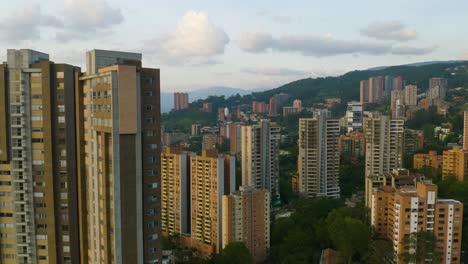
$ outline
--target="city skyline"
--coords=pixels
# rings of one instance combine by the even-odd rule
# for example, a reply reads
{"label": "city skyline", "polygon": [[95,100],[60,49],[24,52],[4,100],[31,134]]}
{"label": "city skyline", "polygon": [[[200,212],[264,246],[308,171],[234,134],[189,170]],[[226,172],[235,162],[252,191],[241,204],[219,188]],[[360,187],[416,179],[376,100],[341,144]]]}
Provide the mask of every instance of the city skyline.
{"label": "city skyline", "polygon": [[[337,4],[333,2],[325,3],[298,1],[283,3],[272,3],[265,1],[256,1],[247,6],[231,1],[216,3],[209,1],[168,5],[161,1],[142,1],[129,3],[125,1],[88,0],[84,1],[70,0],[61,1],[57,0],[44,3],[29,1],[10,2],[3,7],[6,12],[0,27],[0,48],[6,49],[13,46],[44,51],[56,62],[66,61],[84,68],[84,53],[95,48],[131,51],[143,53],[145,65],[162,69],[162,92],[186,91],[213,86],[227,86],[246,89],[271,88],[300,78],[343,74],[347,71],[385,65],[396,65],[423,61],[468,59],[468,51],[463,45],[463,35],[446,29],[446,25],[462,24],[467,3],[460,3],[458,9],[440,3],[424,6],[420,0],[405,4],[402,10],[399,3],[386,6],[368,1]],[[6,61],[6,52],[0,54],[1,61]]]}

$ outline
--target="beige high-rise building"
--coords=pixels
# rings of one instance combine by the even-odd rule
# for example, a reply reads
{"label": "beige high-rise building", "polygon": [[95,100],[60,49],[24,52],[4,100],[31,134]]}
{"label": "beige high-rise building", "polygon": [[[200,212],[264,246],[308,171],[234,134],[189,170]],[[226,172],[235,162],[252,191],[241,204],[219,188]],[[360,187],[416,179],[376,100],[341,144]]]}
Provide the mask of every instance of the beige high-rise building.
{"label": "beige high-rise building", "polygon": [[299,118],[299,133],[298,146],[299,150],[298,159],[298,176],[299,193],[308,197],[319,197],[340,198],[339,173],[340,152],[338,147],[340,132],[339,120],[335,119],[331,119],[331,113],[326,110],[315,112],[313,118]]}
{"label": "beige high-rise building", "polygon": [[77,180],[76,168],[77,164],[76,150],[75,107],[75,95],[78,91],[78,78],[80,71],[79,67],[63,64],[56,64],[50,61],[48,55],[37,51],[22,49],[22,50],[7,50],[7,62],[0,65],[0,263],[78,263],[80,253],[79,242],[81,238],[78,221]]}
{"label": "beige high-rise building", "polygon": [[258,125],[248,126],[242,126],[241,131],[241,151],[242,155],[241,159],[242,183],[243,186],[251,186],[257,189],[266,189],[270,191],[272,202],[279,200],[279,154],[280,132],[281,128],[275,123],[268,120],[261,120]]}
{"label": "beige high-rise building", "polygon": [[[441,259],[441,263],[448,264],[460,263],[462,234],[463,212],[463,204],[458,201],[450,199],[438,199],[438,189],[436,185],[426,181],[418,181],[415,186],[398,188],[384,187],[377,190],[372,194],[371,219],[371,223],[375,231],[379,236],[392,242],[394,255],[393,260],[399,263],[404,263],[401,254],[408,251],[415,250],[414,245],[404,243],[405,236],[414,236],[416,232],[421,231],[433,232],[436,242],[436,249],[440,255]],[[431,258],[432,254],[426,257]]]}
{"label": "beige high-rise building", "polygon": [[370,100],[371,95],[369,93],[369,84],[368,80],[361,80],[360,83],[360,102],[361,104],[365,104],[371,102],[371,98]]}
{"label": "beige high-rise building", "polygon": [[163,153],[161,153],[161,227],[163,235],[186,234],[190,233],[190,221],[189,217],[190,211],[190,154],[183,152],[181,147],[167,147]]}
{"label": "beige high-rise building", "polygon": [[417,86],[415,85],[406,85],[404,89],[404,105],[409,106],[416,106],[417,104]]}
{"label": "beige high-rise building", "polygon": [[79,191],[81,233],[84,237],[81,241],[82,263],[161,263],[160,220],[160,130],[160,82],[159,69],[141,68],[141,54],[94,50],[87,53],[88,73],[80,78],[83,86],[77,97],[77,121],[79,129],[78,144],[78,154],[81,161],[77,167],[79,175],[78,185]]}
{"label": "beige high-rise building", "polygon": [[429,81],[429,86],[428,95],[427,97],[431,100],[439,100],[437,99],[443,100],[445,99],[448,88],[448,80],[444,78],[431,78]]}
{"label": "beige high-rise building", "polygon": [[395,168],[401,168],[403,160],[404,136],[404,120],[398,119],[391,119],[387,116],[375,113],[370,117],[364,118],[364,132],[366,136],[366,150],[365,173],[366,176],[387,173],[391,172]]}
{"label": "beige high-rise building", "polygon": [[468,150],[465,150],[459,147],[455,147],[451,149],[443,152],[442,174],[443,178],[450,177],[455,177],[459,181],[464,181],[468,176]]}
{"label": "beige high-rise building", "polygon": [[240,187],[239,191],[223,196],[223,204],[222,247],[226,247],[229,243],[239,241],[244,243],[250,251],[254,259],[255,263],[262,263],[265,261],[270,244],[270,196],[268,190],[260,190],[249,187]]}
{"label": "beige high-rise building", "polygon": [[190,106],[189,105],[188,93],[174,93],[174,111],[178,111],[186,109]]}
{"label": "beige high-rise building", "polygon": [[464,117],[463,136],[463,149],[468,150],[468,111],[464,111]]}
{"label": "beige high-rise building", "polygon": [[190,194],[191,198],[190,223],[191,235],[182,240],[182,244],[187,247],[195,247],[203,256],[209,256],[213,253],[219,252],[222,248],[222,196],[235,191],[235,157],[227,155],[218,155],[214,152],[210,152],[203,150],[201,156],[197,156],[193,153],[190,157]]}

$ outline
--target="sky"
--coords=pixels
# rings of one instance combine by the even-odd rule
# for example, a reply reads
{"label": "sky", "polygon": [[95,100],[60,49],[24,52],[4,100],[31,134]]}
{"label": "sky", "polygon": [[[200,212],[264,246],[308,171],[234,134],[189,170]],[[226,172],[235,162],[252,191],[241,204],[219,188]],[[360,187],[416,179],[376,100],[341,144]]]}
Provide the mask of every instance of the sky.
{"label": "sky", "polygon": [[29,48],[49,53],[51,61],[81,66],[85,71],[85,52],[92,49],[101,49],[138,52],[143,54],[143,66],[161,69],[161,89],[166,92],[187,91],[214,86],[224,86],[247,89],[272,88],[296,80],[309,77],[338,76],[352,70],[360,70],[383,65],[397,65],[423,61],[468,59],[468,1],[462,0],[439,1],[433,0],[398,0],[386,1],[364,0],[342,1],[294,0],[283,1],[273,0],[170,0],[54,0],[40,1],[18,0],[1,0],[0,29],[0,60],[6,61],[6,48]]}

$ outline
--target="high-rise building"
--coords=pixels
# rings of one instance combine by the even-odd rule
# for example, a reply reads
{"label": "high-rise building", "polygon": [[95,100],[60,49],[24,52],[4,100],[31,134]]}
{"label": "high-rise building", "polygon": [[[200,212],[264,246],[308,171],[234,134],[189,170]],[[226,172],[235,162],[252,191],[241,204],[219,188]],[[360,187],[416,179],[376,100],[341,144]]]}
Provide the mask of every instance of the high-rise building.
{"label": "high-rise building", "polygon": [[445,99],[448,87],[448,80],[444,78],[431,78],[429,81],[429,87],[428,96],[430,100],[436,100],[438,99],[443,100]]}
{"label": "high-rise building", "polygon": [[437,170],[442,166],[443,158],[442,160],[442,155],[438,155],[436,151],[429,151],[428,154],[422,153],[414,154],[413,159],[413,168],[418,170],[426,168],[431,168],[435,170]]}
{"label": "high-rise building", "polygon": [[191,135],[194,136],[198,136],[200,133],[201,128],[201,124],[192,124],[191,129]]}
{"label": "high-rise building", "polygon": [[404,134],[404,120],[398,119],[389,119],[388,116],[375,114],[364,119],[364,131],[366,135],[366,150],[365,175],[375,175],[389,172],[394,168],[401,168],[403,160]]}
{"label": "high-rise building", "polygon": [[88,58],[95,57],[88,69],[88,74],[80,78],[83,87],[77,94],[77,121],[79,134],[77,145],[78,158],[82,161],[77,165],[78,176],[78,193],[80,218],[82,263],[157,263],[161,261],[160,222],[160,97],[159,69],[141,68],[141,54],[94,50],[88,53]]}
{"label": "high-rise building", "polygon": [[262,263],[265,261],[270,244],[270,195],[268,190],[260,190],[249,187],[241,187],[239,191],[223,196],[222,241],[223,249],[230,243],[239,241],[244,243],[251,253],[254,259],[255,263]]}
{"label": "high-rise building", "polygon": [[216,149],[216,147],[218,140],[218,135],[214,134],[205,134],[204,136],[203,134],[202,145],[202,149],[205,150],[212,150]]}
{"label": "high-rise building", "polygon": [[308,197],[321,197],[340,198],[339,173],[339,168],[340,156],[338,146],[340,131],[339,120],[335,119],[331,119],[331,113],[326,110],[315,112],[313,118],[299,118],[299,136],[298,145],[299,149],[298,160],[298,169],[299,177],[298,181],[299,187],[299,193]]}
{"label": "high-rise building", "polygon": [[76,169],[78,162],[76,154],[76,111],[75,107],[76,95],[79,91],[78,79],[80,72],[80,68],[65,64],[56,64],[50,61],[47,54],[31,50],[7,50],[7,63],[0,64],[0,194],[0,263],[78,263],[80,259],[80,248],[79,241],[83,238],[78,220],[77,175]]}
{"label": "high-rise building", "polygon": [[415,85],[406,85],[404,89],[404,96],[403,102],[404,100],[404,105],[409,106],[416,106],[417,104],[417,86]]}
{"label": "high-rise building", "polygon": [[190,158],[190,193],[191,199],[190,222],[191,234],[190,238],[183,241],[184,246],[196,248],[202,255],[207,256],[219,252],[222,248],[222,235],[223,225],[222,217],[223,207],[222,196],[235,191],[235,160],[233,156],[225,155],[217,155],[213,152],[202,151],[202,156],[197,156],[193,154]]}
{"label": "high-rise building", "polygon": [[242,172],[242,186],[251,186],[257,189],[266,189],[270,191],[272,202],[279,200],[279,155],[280,127],[275,123],[264,119],[259,122],[259,124],[251,126],[242,126],[241,131],[241,144],[242,164],[241,168]]}
{"label": "high-rise building", "polygon": [[267,113],[268,111],[268,104],[264,103],[266,102],[253,101],[252,104],[252,112],[255,113],[260,114]]}
{"label": "high-rise building", "polygon": [[355,131],[359,131],[362,130],[363,124],[363,108],[362,103],[354,101],[350,101],[352,102],[348,102],[347,107],[346,115],[347,127],[347,132]]}
{"label": "high-rise building", "polygon": [[468,150],[465,150],[459,147],[455,147],[451,149],[444,151],[443,154],[442,174],[443,178],[450,177],[455,177],[459,181],[463,181],[468,178]]}
{"label": "high-rise building", "polygon": [[239,123],[234,122],[229,124],[230,128],[229,129],[230,136],[229,134],[230,146],[230,152],[233,156],[234,155],[240,154],[241,150],[241,124]]}
{"label": "high-rise building", "polygon": [[463,149],[468,150],[468,111],[464,111],[464,115],[463,138]]}
{"label": "high-rise building", "polygon": [[190,221],[189,217],[190,211],[190,154],[181,151],[181,147],[168,147],[161,155],[161,227],[163,235],[186,234],[190,233]]}
{"label": "high-rise building", "polygon": [[382,101],[384,96],[384,79],[381,75],[377,77],[373,77],[369,78],[368,82],[369,96],[369,102],[377,103]]}
{"label": "high-rise building", "polygon": [[353,131],[345,135],[341,135],[339,138],[338,149],[342,159],[347,159],[353,161],[351,162],[356,162],[360,158],[365,156],[366,144],[365,134],[363,132]]}
{"label": "high-rise building", "polygon": [[403,88],[403,78],[400,76],[398,76],[393,78],[392,90],[394,90],[401,91]]}
{"label": "high-rise building", "polygon": [[360,83],[360,102],[361,104],[365,104],[370,102],[369,85],[369,84],[368,80],[361,80]]}
{"label": "high-rise building", "polygon": [[278,115],[278,100],[276,96],[274,96],[270,98],[269,103],[269,111],[268,116],[273,117]]}
{"label": "high-rise building", "polygon": [[212,111],[212,103],[203,103],[202,110],[203,112],[207,112],[211,113]]}
{"label": "high-rise building", "polygon": [[[433,232],[435,239],[435,248],[441,257],[441,263],[447,264],[460,263],[460,259],[462,250],[461,246],[463,214],[463,204],[458,201],[450,199],[438,199],[438,186],[427,181],[418,181],[415,186],[398,188],[386,187],[380,188],[372,193],[371,222],[377,235],[392,242],[393,246],[393,260],[398,263],[402,262],[402,254],[409,251],[415,250],[415,245],[411,243],[404,243],[408,238],[416,235],[416,232],[421,231]],[[424,259],[430,259],[435,256],[431,250],[427,250],[428,254]]]}
{"label": "high-rise building", "polygon": [[295,99],[293,102],[293,108],[294,108],[299,112],[301,112],[303,110],[302,101],[299,99]]}
{"label": "high-rise building", "polygon": [[404,116],[404,108],[405,110],[404,103],[404,92],[400,90],[392,90],[391,95],[391,110],[392,118],[400,118]]}
{"label": "high-rise building", "polygon": [[180,93],[176,92],[178,93],[174,93],[174,111],[177,111],[186,109],[189,107],[188,102],[189,101],[188,97],[188,93]]}

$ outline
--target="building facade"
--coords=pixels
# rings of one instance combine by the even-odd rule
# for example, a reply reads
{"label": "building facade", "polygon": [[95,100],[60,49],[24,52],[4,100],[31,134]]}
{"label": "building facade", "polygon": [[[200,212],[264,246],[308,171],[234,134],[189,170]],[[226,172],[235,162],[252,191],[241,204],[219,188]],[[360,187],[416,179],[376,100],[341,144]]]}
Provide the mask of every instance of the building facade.
{"label": "building facade", "polygon": [[186,109],[189,107],[189,98],[188,93],[174,93],[174,111],[178,111]]}
{"label": "building facade", "polygon": [[81,240],[82,258],[81,263],[157,263],[161,261],[160,222],[160,150],[161,143],[160,112],[160,86],[159,69],[141,68],[141,54],[104,51],[88,51],[88,58],[95,54],[105,53],[106,60],[102,61],[97,60],[88,65],[88,73],[80,78],[82,89],[79,93],[77,107],[79,114],[77,118],[79,135],[77,152],[81,161],[78,167],[79,198],[82,228],[80,232],[87,238]]}
{"label": "building facade", "polygon": [[468,176],[468,150],[465,150],[459,147],[454,147],[453,149],[447,150],[443,152],[442,161],[442,178],[453,177],[460,181],[464,181]]}
{"label": "building facade", "polygon": [[422,153],[414,154],[413,159],[413,168],[418,170],[426,168],[431,168],[435,170],[437,170],[442,167],[442,160],[443,162],[442,155],[437,155],[437,151],[430,151],[426,154]]}
{"label": "building facade", "polygon": [[47,54],[31,50],[7,50],[7,63],[0,65],[0,248],[0,263],[76,263],[80,261],[80,252],[79,241],[83,238],[80,233],[80,225],[78,221],[77,177],[76,168],[78,163],[76,154],[75,97],[79,89],[78,78],[81,71],[80,68],[64,64],[56,64],[50,61]]}
{"label": "building facade", "polygon": [[314,113],[314,118],[299,118],[299,136],[298,145],[299,149],[298,160],[298,171],[299,175],[298,179],[299,189],[299,193],[308,197],[321,197],[340,198],[339,173],[339,168],[340,156],[338,147],[340,132],[339,120],[335,119],[331,119],[331,112],[325,110]]}
{"label": "building facade", "polygon": [[250,251],[254,259],[255,263],[263,263],[266,259],[268,250],[270,246],[270,195],[268,190],[260,190],[241,186],[239,191],[223,196],[223,224],[222,228],[223,240],[223,248],[227,246],[229,243],[238,241],[243,242]]}
{"label": "building facade", "polygon": [[182,148],[168,147],[161,155],[161,229],[163,235],[186,234],[190,234],[190,223],[189,219],[190,211],[190,154],[182,152]]}
{"label": "building facade", "polygon": [[242,186],[250,186],[259,189],[266,189],[270,191],[272,202],[278,200],[279,200],[279,154],[280,132],[280,128],[277,124],[267,120],[261,120],[258,125],[248,126],[242,126],[241,131],[241,154]]}
{"label": "building facade", "polygon": [[361,131],[363,126],[363,108],[362,103],[354,101],[350,102],[348,102],[347,107],[346,115],[347,127],[347,131],[348,133],[352,131]]}
{"label": "building facade", "polygon": [[[402,254],[406,252],[416,250],[413,244],[404,243],[406,237],[415,236],[416,232],[420,231],[433,232],[435,239],[435,247],[440,256],[441,263],[447,264],[460,263],[461,250],[461,242],[463,215],[463,204],[458,201],[449,199],[438,199],[438,186],[426,181],[418,181],[415,186],[397,188],[387,187],[381,188],[373,193],[372,198],[371,219],[371,223],[378,235],[392,242],[394,255],[394,261],[403,262]],[[425,257],[429,259],[436,256],[431,254]]]}
{"label": "building facade", "polygon": [[403,164],[404,132],[404,120],[398,119],[391,119],[387,116],[373,113],[370,117],[364,118],[364,132],[366,136],[366,150],[365,175],[376,175],[390,172],[394,168],[401,168]]}

